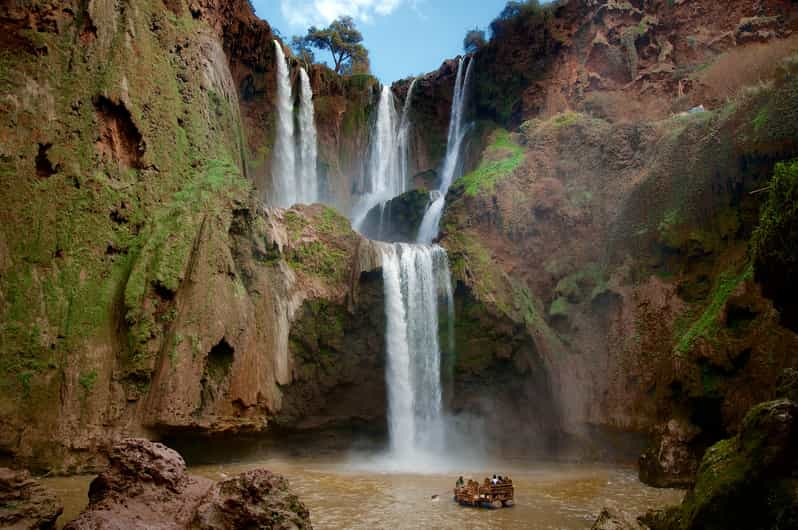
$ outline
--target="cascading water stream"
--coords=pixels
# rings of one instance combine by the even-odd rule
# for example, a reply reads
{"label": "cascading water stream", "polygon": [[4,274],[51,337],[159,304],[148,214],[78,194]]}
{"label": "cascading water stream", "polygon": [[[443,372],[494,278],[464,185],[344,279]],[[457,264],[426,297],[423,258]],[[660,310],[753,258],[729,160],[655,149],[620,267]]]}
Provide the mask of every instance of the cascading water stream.
{"label": "cascading water stream", "polygon": [[397,139],[397,143],[400,177],[402,184],[402,192],[405,192],[410,179],[409,170],[410,144],[411,123],[409,114],[411,109],[413,94],[417,79],[413,79],[408,89],[402,112]]}
{"label": "cascading water stream", "polygon": [[389,86],[383,86],[378,106],[378,113],[371,144],[371,151],[364,188],[365,194],[359,199],[352,212],[353,225],[360,230],[367,214],[373,207],[385,202],[402,193],[405,186],[401,179],[397,149],[397,132],[398,122],[394,96]]}
{"label": "cascading water stream", "polygon": [[320,192],[317,171],[317,134],[314,115],[313,93],[308,75],[304,68],[300,68],[300,107],[298,116],[299,130],[299,161],[297,177],[297,202],[305,204],[320,202]]}
{"label": "cascading water stream", "polygon": [[392,458],[398,459],[398,465],[414,465],[419,455],[440,454],[445,447],[443,421],[441,379],[441,351],[438,337],[439,301],[442,297],[451,303],[451,289],[447,254],[441,247],[424,245],[396,243],[382,245],[382,257],[387,324],[386,328],[387,364],[386,373],[389,407],[388,411]]}
{"label": "cascading water stream", "polygon": [[290,75],[282,47],[276,39],[274,42],[277,59],[277,122],[273,161],[272,163],[273,201],[274,205],[282,207],[289,207],[296,202],[296,189],[294,181],[296,171],[293,104]]}
{"label": "cascading water stream", "polygon": [[429,244],[439,234],[439,226],[445,203],[446,195],[452,183],[462,170],[461,155],[462,145],[468,129],[464,124],[464,117],[467,100],[469,83],[472,73],[474,59],[470,60],[464,74],[464,61],[462,57],[459,62],[454,90],[447,142],[447,149],[441,176],[441,183],[437,193],[432,196],[433,201],[428,208],[421,223],[417,239],[419,243]]}

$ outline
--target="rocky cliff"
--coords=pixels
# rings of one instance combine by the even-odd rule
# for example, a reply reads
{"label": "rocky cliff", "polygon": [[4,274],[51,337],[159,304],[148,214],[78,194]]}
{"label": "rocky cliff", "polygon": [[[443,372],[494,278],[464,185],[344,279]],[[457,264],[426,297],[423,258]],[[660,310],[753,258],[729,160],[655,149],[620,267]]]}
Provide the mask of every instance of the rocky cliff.
{"label": "rocky cliff", "polygon": [[[548,376],[535,385],[537,399],[520,401],[521,412],[539,419],[541,402],[549,415],[543,426],[584,441],[600,439],[596,432],[649,432],[657,439],[641,460],[642,478],[659,485],[689,484],[704,448],[738,429],[747,409],[771,396],[781,369],[795,365],[796,336],[788,296],[768,294],[773,270],[755,264],[748,249],[777,162],[796,156],[795,108],[798,103],[794,6],[789,2],[744,3],[571,1],[497,20],[494,39],[474,55],[477,73],[472,106],[477,125],[472,136],[472,169],[450,190],[440,243],[448,249],[464,305],[476,305],[459,313],[468,323],[458,337],[458,367],[482,373],[511,359],[521,373],[528,358]],[[503,330],[501,342],[524,347],[483,348],[479,340]],[[781,230],[779,240],[786,241],[792,221],[775,220]],[[791,250],[770,256],[784,268]],[[480,314],[485,326],[473,326],[472,314]],[[779,197],[790,197],[786,180]],[[508,322],[501,327],[483,315]]]}
{"label": "rocky cliff", "polygon": [[[289,385],[328,378],[324,392],[345,396],[364,377],[361,365],[336,366],[336,359],[354,342],[377,363],[381,333],[360,324],[382,302],[368,274],[362,290],[360,274],[379,268],[368,243],[351,231],[348,221],[327,207],[269,211],[260,204],[265,163],[257,161],[268,132],[273,80],[270,26],[254,17],[246,2],[109,2],[5,2],[2,7],[0,166],[3,205],[0,214],[0,452],[19,463],[70,471],[93,463],[108,439],[122,433],[158,437],[177,432],[263,432],[280,412],[296,422],[309,415],[321,422],[382,417],[385,410],[329,411]],[[321,311],[330,312],[329,329],[320,322],[309,323],[300,341],[292,339],[292,321],[313,319]],[[335,124],[325,134],[348,123],[346,111],[335,111]],[[329,93],[348,94],[344,81],[334,81]],[[326,361],[304,359],[319,352],[321,343]],[[365,117],[367,96],[353,111]],[[365,390],[378,395],[383,387],[376,383]],[[346,328],[348,343],[337,337]],[[325,375],[332,364],[336,377]]]}
{"label": "rocky cliff", "polygon": [[[787,294],[793,255],[778,249],[795,220],[780,213],[793,197],[794,164],[776,165],[798,154],[795,7],[787,0],[751,2],[571,0],[498,18],[491,41],[476,52],[469,118],[474,124],[466,146],[466,175],[450,190],[441,235],[456,280],[454,338],[456,349],[444,353],[445,400],[452,411],[483,418],[486,431],[513,434],[495,441],[525,451],[591,450],[596,457],[625,445],[618,433],[654,434],[657,438],[642,460],[643,478],[660,485],[689,483],[705,448],[738,430],[749,406],[770,398],[777,374],[796,363],[795,305]],[[19,463],[70,472],[98,463],[109,438],[212,435],[385,422],[383,296],[378,249],[329,206],[267,209],[274,128],[275,61],[272,29],[242,0],[8,1],[0,7],[0,420],[0,454]],[[319,65],[310,68],[326,201],[346,213],[362,182],[379,83],[368,75],[339,76]],[[439,70],[418,78],[412,98],[411,172],[419,190],[434,188],[443,155],[457,61],[445,61]],[[395,209],[415,223],[426,195],[418,190]],[[766,220],[753,248],[749,246],[765,203]],[[393,85],[399,101],[407,97],[409,79]],[[774,171],[783,178],[770,188]]]}

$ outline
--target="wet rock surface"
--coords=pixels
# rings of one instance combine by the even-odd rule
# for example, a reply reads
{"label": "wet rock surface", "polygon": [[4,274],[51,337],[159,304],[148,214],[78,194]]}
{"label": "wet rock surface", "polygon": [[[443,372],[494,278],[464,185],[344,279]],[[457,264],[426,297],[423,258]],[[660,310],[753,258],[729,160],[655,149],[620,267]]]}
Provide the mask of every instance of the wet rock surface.
{"label": "wet rock surface", "polygon": [[657,487],[677,488],[690,486],[693,482],[698,465],[698,459],[693,443],[700,433],[700,429],[684,421],[672,419],[665,426],[656,436],[653,445],[641,455],[639,462],[640,479],[646,484]]}
{"label": "wet rock surface", "polygon": [[290,491],[287,480],[280,476],[265,470],[252,470],[235,477],[216,483],[200,501],[189,527],[204,530],[222,530],[230,528],[272,528],[276,530],[301,529],[311,529],[309,512],[296,495]]}
{"label": "wet rock surface", "polygon": [[47,530],[55,528],[55,522],[63,510],[55,495],[33,480],[27,471],[17,471],[6,468],[0,468],[0,528],[12,530]]}
{"label": "wet rock surface", "polygon": [[609,508],[604,508],[592,526],[590,530],[641,530],[644,528],[634,518],[623,512]]}
{"label": "wet rock surface", "polygon": [[717,443],[707,450],[700,464],[695,485],[687,494],[681,505],[664,511],[650,512],[640,520],[655,530],[703,530],[771,528],[782,529],[798,527],[798,416],[798,404],[787,399],[781,399],[756,405],[748,412],[738,435]]}
{"label": "wet rock surface", "polygon": [[183,529],[194,528],[211,529],[234,528],[311,528],[308,511],[297,497],[290,491],[288,483],[284,478],[264,470],[256,470],[216,483],[209,479],[187,475],[184,460],[177,452],[161,444],[141,439],[126,439],[114,445],[109,456],[109,467],[91,483],[89,493],[89,506],[78,518],[66,525],[67,530],[110,529]]}
{"label": "wet rock surface", "polygon": [[381,241],[396,242],[416,242],[418,231],[430,201],[430,193],[422,190],[412,190],[401,195],[381,205],[376,206],[369,211],[363,223],[363,234],[370,239]]}

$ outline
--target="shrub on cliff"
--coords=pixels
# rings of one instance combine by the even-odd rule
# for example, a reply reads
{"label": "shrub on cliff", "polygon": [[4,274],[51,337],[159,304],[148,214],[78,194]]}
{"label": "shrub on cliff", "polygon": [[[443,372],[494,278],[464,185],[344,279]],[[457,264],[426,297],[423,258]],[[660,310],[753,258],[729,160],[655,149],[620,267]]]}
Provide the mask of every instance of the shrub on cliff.
{"label": "shrub on cliff", "polygon": [[486,40],[485,31],[477,28],[467,31],[463,44],[464,51],[468,54],[476,52],[486,45]]}
{"label": "shrub on cliff", "polygon": [[525,25],[531,22],[545,17],[546,11],[540,4],[539,0],[527,0],[523,1],[508,1],[504,8],[498,17],[491,22],[490,27],[492,38],[500,37],[510,27],[521,25]]}
{"label": "shrub on cliff", "polygon": [[794,281],[798,268],[798,158],[777,164],[771,184],[768,198],[761,215],[760,223],[753,235],[752,242],[752,256],[754,261],[756,280],[762,284],[764,294],[774,300],[776,307],[780,310],[784,324],[794,330],[798,330],[798,284]]}

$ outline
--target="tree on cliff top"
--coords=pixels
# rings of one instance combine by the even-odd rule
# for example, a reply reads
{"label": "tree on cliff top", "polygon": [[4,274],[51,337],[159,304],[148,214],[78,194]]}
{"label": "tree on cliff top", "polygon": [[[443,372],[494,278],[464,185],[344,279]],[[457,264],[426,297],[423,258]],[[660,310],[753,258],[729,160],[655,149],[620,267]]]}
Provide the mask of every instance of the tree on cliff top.
{"label": "tree on cliff top", "polygon": [[320,29],[314,26],[310,27],[307,34],[299,40],[312,47],[323,50],[329,50],[333,56],[334,68],[337,73],[358,72],[362,71],[364,65],[368,65],[368,52],[362,44],[363,38],[361,33],[355,26],[353,19],[347,16],[341,16],[326,28]]}
{"label": "tree on cliff top", "polygon": [[473,53],[485,46],[487,42],[486,40],[485,31],[475,28],[468,31],[464,39],[463,46],[465,53]]}

